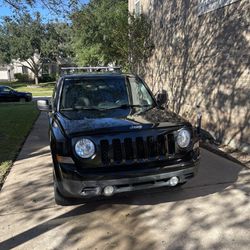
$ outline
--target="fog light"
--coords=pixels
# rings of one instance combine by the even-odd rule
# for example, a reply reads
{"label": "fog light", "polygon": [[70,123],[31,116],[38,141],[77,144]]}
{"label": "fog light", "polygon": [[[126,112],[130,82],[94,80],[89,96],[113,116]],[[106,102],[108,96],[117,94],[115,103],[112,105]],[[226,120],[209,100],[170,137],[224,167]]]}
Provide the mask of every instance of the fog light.
{"label": "fog light", "polygon": [[105,196],[111,196],[114,192],[115,190],[113,186],[106,186],[103,191]]}
{"label": "fog light", "polygon": [[169,183],[170,186],[176,186],[177,185],[179,181],[178,177],[174,176],[175,177],[170,178]]}

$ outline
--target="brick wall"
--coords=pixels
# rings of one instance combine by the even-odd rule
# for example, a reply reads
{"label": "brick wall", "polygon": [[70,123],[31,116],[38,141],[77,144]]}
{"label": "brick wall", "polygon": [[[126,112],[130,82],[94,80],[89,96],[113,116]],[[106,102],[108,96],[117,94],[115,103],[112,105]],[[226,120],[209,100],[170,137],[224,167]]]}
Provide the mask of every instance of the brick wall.
{"label": "brick wall", "polygon": [[[194,109],[196,103],[201,105],[203,112],[203,127],[214,135],[222,143],[250,152],[250,25],[250,0],[235,1],[231,4],[204,14],[199,13],[198,4],[202,1],[192,0],[141,0],[142,10],[152,21],[152,39],[154,40],[155,48],[145,67],[141,68],[141,73],[154,91],[164,88],[168,91],[170,102],[169,108],[193,121],[195,116]],[[133,11],[133,0],[129,1],[129,10]]]}

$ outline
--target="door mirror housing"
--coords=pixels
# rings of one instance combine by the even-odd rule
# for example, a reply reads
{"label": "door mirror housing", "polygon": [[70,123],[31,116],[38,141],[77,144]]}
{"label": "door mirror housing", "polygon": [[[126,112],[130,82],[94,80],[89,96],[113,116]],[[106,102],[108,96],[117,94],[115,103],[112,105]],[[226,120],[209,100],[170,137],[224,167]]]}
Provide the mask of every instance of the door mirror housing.
{"label": "door mirror housing", "polygon": [[161,92],[157,94],[156,98],[157,102],[158,105],[161,106],[164,104],[167,104],[168,102],[168,95],[166,90],[162,90]]}
{"label": "door mirror housing", "polygon": [[37,103],[37,108],[41,111],[49,112],[53,110],[52,109],[51,105],[50,105],[48,100],[38,100]]}

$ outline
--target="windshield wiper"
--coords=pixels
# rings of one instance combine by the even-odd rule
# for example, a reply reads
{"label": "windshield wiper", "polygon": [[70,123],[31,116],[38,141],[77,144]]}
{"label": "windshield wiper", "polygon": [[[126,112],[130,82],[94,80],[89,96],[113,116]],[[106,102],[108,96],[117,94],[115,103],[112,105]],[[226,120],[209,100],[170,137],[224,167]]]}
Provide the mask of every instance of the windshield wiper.
{"label": "windshield wiper", "polygon": [[119,109],[119,108],[123,109],[127,108],[140,107],[152,107],[152,105],[136,105],[125,104],[117,106],[116,106],[109,108],[106,109]]}
{"label": "windshield wiper", "polygon": [[105,110],[101,108],[91,107],[82,107],[78,106],[80,107],[75,107],[71,108],[73,107],[69,108],[61,108],[60,111],[74,111],[89,110],[96,110],[100,111],[101,110]]}
{"label": "windshield wiper", "polygon": [[95,110],[99,111],[115,109],[122,109],[138,107],[140,108],[145,107],[153,107],[153,105],[136,105],[125,104],[121,105],[118,105],[118,106],[102,108],[94,107],[84,107],[80,106],[67,108],[61,108],[60,111],[73,111],[90,110]]}

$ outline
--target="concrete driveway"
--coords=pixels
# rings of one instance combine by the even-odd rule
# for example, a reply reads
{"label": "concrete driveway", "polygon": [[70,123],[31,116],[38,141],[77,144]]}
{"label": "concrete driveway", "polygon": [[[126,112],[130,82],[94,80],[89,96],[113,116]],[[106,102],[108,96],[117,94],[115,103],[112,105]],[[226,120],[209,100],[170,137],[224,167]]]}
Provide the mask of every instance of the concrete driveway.
{"label": "concrete driveway", "polygon": [[181,190],[170,191],[165,189],[161,190],[146,191],[141,194],[136,194],[113,198],[105,201],[98,201],[83,205],[64,207],[56,206],[53,199],[52,166],[47,137],[47,121],[46,114],[41,114],[33,130],[29,136],[0,193],[0,249],[136,249],[250,249],[250,170],[205,150],[202,150],[202,162],[198,176]]}

